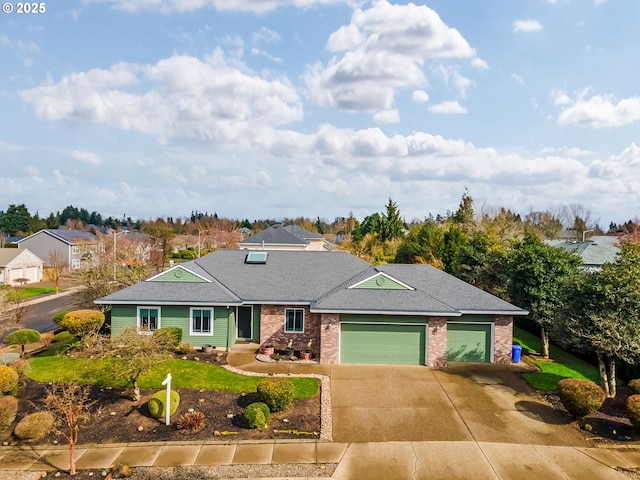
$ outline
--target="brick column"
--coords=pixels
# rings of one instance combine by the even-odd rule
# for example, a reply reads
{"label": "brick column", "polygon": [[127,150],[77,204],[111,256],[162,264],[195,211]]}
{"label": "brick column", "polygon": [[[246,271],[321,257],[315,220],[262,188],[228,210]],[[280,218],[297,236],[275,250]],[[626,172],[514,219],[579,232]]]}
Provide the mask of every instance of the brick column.
{"label": "brick column", "polygon": [[447,366],[446,352],[447,338],[447,319],[444,317],[429,317],[428,326],[427,330],[428,334],[427,365],[434,368],[445,367]]}
{"label": "brick column", "polygon": [[321,313],[320,352],[320,363],[325,364],[335,364],[339,363],[339,335],[340,331],[339,314],[331,313]]}
{"label": "brick column", "polygon": [[513,321],[513,316],[501,316],[499,315],[495,317],[494,336],[494,363],[499,364],[511,364],[512,362]]}

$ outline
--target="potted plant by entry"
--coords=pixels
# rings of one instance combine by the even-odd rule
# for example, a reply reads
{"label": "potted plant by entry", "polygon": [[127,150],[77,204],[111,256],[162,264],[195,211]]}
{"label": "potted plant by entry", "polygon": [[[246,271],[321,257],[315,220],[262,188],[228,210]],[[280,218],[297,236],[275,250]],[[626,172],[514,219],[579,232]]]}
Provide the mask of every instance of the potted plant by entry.
{"label": "potted plant by entry", "polygon": [[293,356],[294,354],[294,350],[292,346],[293,340],[289,340],[289,341],[285,350],[285,355],[289,357]]}
{"label": "potted plant by entry", "polygon": [[303,350],[302,349],[300,353],[302,361],[303,360],[309,360],[311,359],[312,351],[311,352],[312,339],[307,343],[307,347]]}
{"label": "potted plant by entry", "polygon": [[204,354],[205,353],[211,353],[214,347],[210,344],[203,344],[201,348]]}
{"label": "potted plant by entry", "polygon": [[275,351],[275,349],[273,345],[263,345],[261,348],[261,354],[263,355],[270,356],[274,355]]}

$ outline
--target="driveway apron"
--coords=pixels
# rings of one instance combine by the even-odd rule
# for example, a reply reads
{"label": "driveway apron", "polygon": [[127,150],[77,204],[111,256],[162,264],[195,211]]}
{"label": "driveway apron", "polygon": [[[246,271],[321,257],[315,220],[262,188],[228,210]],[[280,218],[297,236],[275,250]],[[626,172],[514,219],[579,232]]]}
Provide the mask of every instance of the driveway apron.
{"label": "driveway apron", "polygon": [[555,411],[538,397],[517,374],[517,367],[466,363],[442,369],[432,369],[422,366],[354,365],[336,365],[331,367],[333,414],[333,434],[335,442],[466,441],[571,446],[587,446],[585,442],[569,424],[570,418]]}

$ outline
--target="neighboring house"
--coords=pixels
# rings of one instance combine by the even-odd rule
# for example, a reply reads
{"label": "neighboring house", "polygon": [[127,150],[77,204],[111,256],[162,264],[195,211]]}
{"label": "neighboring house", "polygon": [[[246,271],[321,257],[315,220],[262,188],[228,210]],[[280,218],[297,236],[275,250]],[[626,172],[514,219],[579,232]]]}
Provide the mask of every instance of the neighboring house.
{"label": "neighboring house", "polygon": [[255,250],[291,250],[320,251],[335,250],[334,246],[324,238],[324,236],[318,233],[310,232],[296,225],[288,225],[276,224],[268,228],[239,242],[238,247],[242,249]]}
{"label": "neighboring house", "polygon": [[39,257],[43,259],[47,268],[52,252],[58,251],[65,266],[70,270],[76,270],[80,268],[83,261],[93,252],[102,251],[104,247],[97,236],[91,233],[77,230],[61,229],[48,229],[41,230],[16,242],[20,248],[27,248]]}
{"label": "neighboring house", "polygon": [[554,247],[561,248],[569,252],[577,254],[582,259],[582,268],[594,271],[600,270],[604,263],[614,262],[620,253],[620,249],[610,243],[598,242],[592,240],[588,240],[584,242],[572,241],[549,241],[548,243]]}
{"label": "neighboring house", "polygon": [[183,328],[183,340],[195,346],[210,344],[227,350],[237,342],[249,342],[283,348],[291,341],[294,349],[303,349],[311,339],[313,353],[321,363],[389,363],[443,366],[452,361],[507,363],[511,361],[513,317],[527,312],[429,265],[381,265],[375,267],[344,251],[335,252],[218,250],[199,259],[178,265],[149,279],[97,300],[96,304],[112,306],[111,323],[112,335],[135,325],[142,330],[153,330],[168,326]]}
{"label": "neighboring house", "polygon": [[36,283],[42,281],[43,265],[43,261],[29,250],[21,248],[0,248],[0,284],[15,285],[20,284],[15,280],[22,279],[27,279],[27,283]]}

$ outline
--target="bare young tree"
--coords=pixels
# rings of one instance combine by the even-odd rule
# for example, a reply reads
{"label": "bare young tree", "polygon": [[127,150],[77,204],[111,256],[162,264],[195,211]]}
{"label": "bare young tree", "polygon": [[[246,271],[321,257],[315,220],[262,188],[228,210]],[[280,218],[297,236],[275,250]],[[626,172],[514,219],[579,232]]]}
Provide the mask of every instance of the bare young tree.
{"label": "bare young tree", "polygon": [[27,315],[30,309],[30,306],[26,299],[22,289],[14,288],[10,288],[5,297],[9,305],[9,316],[14,322],[16,328],[21,329],[22,327],[22,322]]}
{"label": "bare young tree", "polygon": [[47,265],[45,269],[45,277],[54,284],[57,295],[59,292],[59,286],[67,265],[61,251],[59,250],[50,250],[46,261]]}
{"label": "bare young tree", "polygon": [[95,402],[90,401],[90,390],[88,386],[81,386],[73,383],[71,384],[55,384],[50,387],[45,403],[48,409],[54,416],[56,420],[56,431],[65,437],[69,445],[69,458],[70,464],[69,475],[76,475],[76,471],[75,448],[78,442],[80,429],[81,425],[89,421],[91,417],[92,413],[91,409]]}

